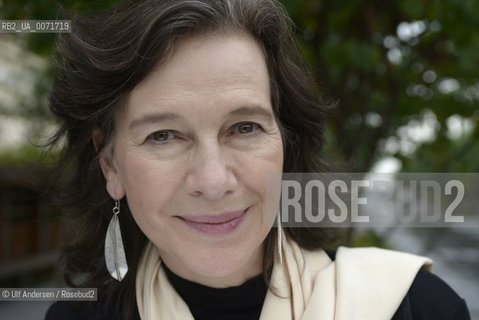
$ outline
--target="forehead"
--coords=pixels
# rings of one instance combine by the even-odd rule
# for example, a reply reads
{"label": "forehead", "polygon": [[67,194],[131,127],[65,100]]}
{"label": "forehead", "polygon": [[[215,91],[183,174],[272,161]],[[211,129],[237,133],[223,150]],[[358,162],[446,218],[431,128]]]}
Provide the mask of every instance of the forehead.
{"label": "forehead", "polygon": [[165,63],[160,65],[141,83],[130,93],[127,99],[127,105],[132,106],[171,103],[180,103],[184,100],[200,99],[205,97],[218,98],[232,98],[239,96],[270,101],[269,77],[265,59],[261,48],[254,38],[244,33],[233,32],[210,34],[183,40],[178,43],[170,59]]}

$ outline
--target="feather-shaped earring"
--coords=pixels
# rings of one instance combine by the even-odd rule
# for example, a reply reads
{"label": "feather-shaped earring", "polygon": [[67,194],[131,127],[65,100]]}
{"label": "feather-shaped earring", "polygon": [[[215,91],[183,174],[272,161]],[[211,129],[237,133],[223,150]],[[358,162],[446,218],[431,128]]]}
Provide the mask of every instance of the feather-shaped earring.
{"label": "feather-shaped earring", "polygon": [[277,246],[279,261],[281,265],[282,263],[282,232],[281,219],[281,215],[280,211],[278,211],[277,220]]}
{"label": "feather-shaped earring", "polygon": [[115,199],[115,205],[113,209],[113,215],[108,227],[105,240],[105,260],[108,272],[110,273],[112,277],[119,281],[122,281],[128,271],[128,267],[123,243],[121,233],[118,217],[120,210],[120,201]]}

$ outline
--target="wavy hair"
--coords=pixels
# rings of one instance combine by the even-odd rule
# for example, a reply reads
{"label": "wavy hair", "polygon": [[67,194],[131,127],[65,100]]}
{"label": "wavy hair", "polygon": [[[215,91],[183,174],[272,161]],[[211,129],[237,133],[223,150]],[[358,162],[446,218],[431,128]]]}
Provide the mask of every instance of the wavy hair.
{"label": "wavy hair", "polygon": [[[130,269],[124,280],[120,283],[110,277],[104,261],[104,237],[112,213],[113,201],[106,192],[105,181],[99,166],[99,155],[108,144],[115,132],[114,115],[126,96],[160,64],[166,63],[180,40],[215,32],[245,32],[253,36],[262,48],[270,76],[273,111],[282,130],[284,149],[284,172],[320,172],[322,167],[319,153],[322,147],[325,113],[329,106],[321,101],[296,43],[293,26],[283,6],[275,0],[127,0],[108,10],[88,16],[74,16],[72,34],[61,34],[57,39],[55,76],[49,100],[50,110],[60,123],[60,127],[50,142],[50,146],[61,145],[61,156],[54,170],[54,184],[59,188],[55,193],[67,216],[67,240],[62,251],[61,264],[67,283],[72,286],[97,287],[100,300],[105,301],[96,313],[111,316],[120,310],[124,319],[129,319],[135,311],[135,277],[138,262],[147,239],[136,224],[123,199],[120,221],[128,263]],[[330,230],[318,228],[285,229],[285,233],[305,249],[327,248],[335,237]],[[263,269],[269,279],[274,254],[275,232],[270,232],[265,241]],[[100,150],[96,150],[92,141],[93,130],[99,130],[105,138]]]}

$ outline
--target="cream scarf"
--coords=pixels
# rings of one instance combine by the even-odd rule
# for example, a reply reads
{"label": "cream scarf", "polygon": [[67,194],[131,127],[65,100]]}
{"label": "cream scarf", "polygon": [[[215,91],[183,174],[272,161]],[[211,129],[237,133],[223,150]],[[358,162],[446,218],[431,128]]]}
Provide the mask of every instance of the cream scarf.
{"label": "cream scarf", "polygon": [[[283,237],[283,264],[275,263],[270,285],[274,292],[268,290],[262,309],[260,320],[284,320],[289,319],[300,320],[384,320],[391,319],[409,288],[416,274],[421,267],[430,268],[432,263],[428,258],[376,248],[339,248],[333,263],[323,250],[309,251],[302,249],[295,243]],[[161,260],[156,247],[149,242],[140,261],[136,281],[136,297],[141,320],[169,320],[173,319],[194,320],[188,307],[169,282],[161,265]]]}

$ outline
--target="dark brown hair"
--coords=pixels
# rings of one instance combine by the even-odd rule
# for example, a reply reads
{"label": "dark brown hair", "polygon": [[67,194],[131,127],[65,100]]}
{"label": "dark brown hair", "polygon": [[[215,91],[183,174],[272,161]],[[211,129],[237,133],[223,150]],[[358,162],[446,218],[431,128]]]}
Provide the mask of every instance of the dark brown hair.
{"label": "dark brown hair", "polygon": [[[61,125],[50,145],[62,144],[62,155],[56,168],[56,182],[61,188],[57,195],[68,214],[69,228],[62,258],[66,282],[73,286],[97,287],[104,309],[96,310],[97,314],[111,314],[121,309],[124,319],[131,318],[135,305],[135,279],[137,264],[147,239],[134,221],[123,199],[120,221],[129,268],[126,278],[120,283],[109,276],[104,260],[104,239],[108,223],[112,215],[113,200],[108,195],[98,161],[101,150],[95,150],[92,140],[92,131],[99,128],[104,138],[104,148],[114,134],[114,114],[126,96],[159,64],[166,63],[181,39],[214,32],[242,31],[252,35],[259,43],[264,53],[270,77],[272,105],[284,138],[284,172],[318,172],[322,169],[319,152],[323,143],[324,115],[327,106],[321,102],[314,88],[314,83],[305,66],[295,42],[292,23],[282,5],[273,0],[127,0],[105,12],[85,17],[75,17],[72,33],[59,36],[57,43],[57,69],[50,97],[50,110],[60,121]],[[317,228],[286,229],[286,234],[304,248],[311,249],[324,248],[330,244],[329,230]],[[264,267],[265,275],[271,269],[276,232],[270,232],[265,241]]]}

